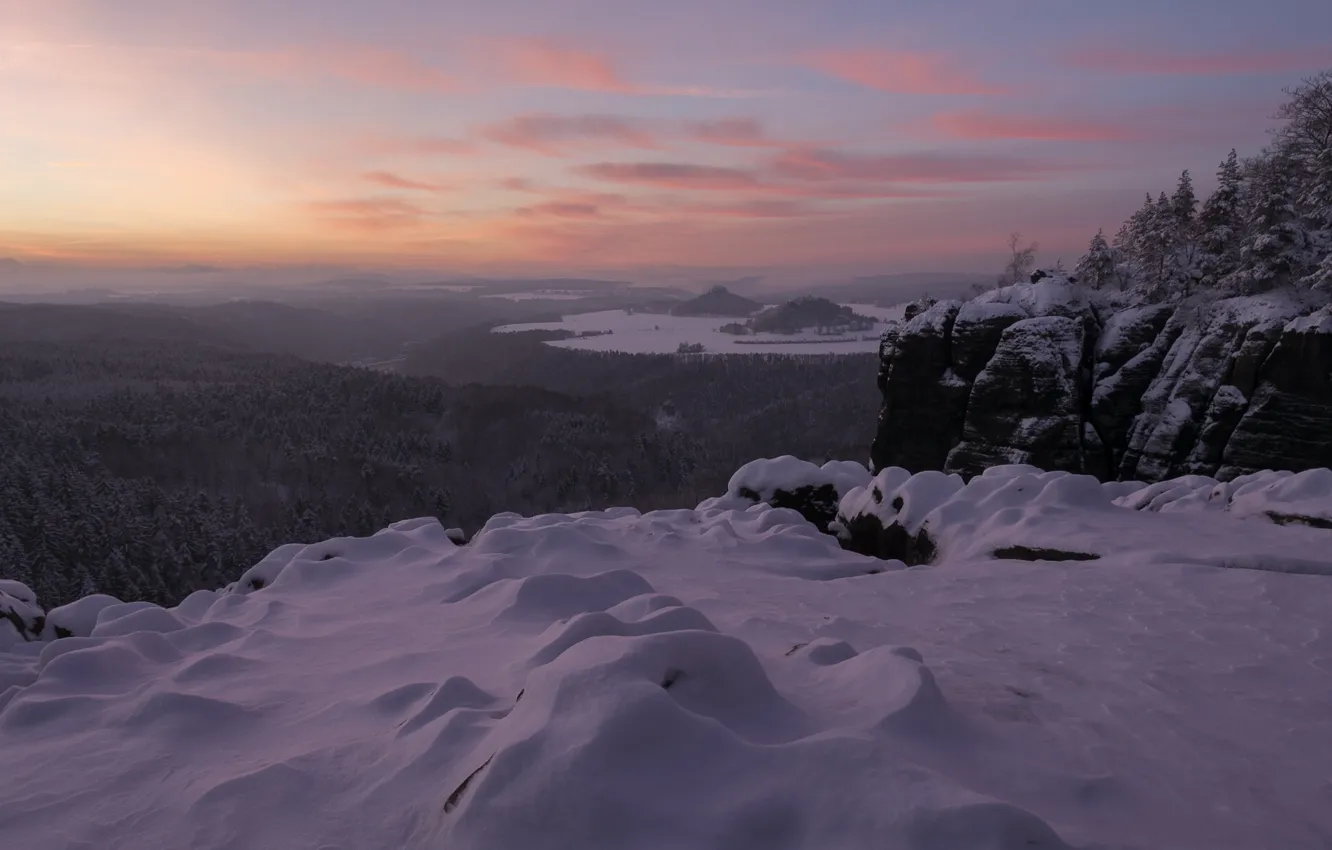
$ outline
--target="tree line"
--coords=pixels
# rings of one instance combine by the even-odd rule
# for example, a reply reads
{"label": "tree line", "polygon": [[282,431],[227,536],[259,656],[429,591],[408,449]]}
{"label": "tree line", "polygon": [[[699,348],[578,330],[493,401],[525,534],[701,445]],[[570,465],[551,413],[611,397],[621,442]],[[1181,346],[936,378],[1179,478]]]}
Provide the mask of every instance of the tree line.
{"label": "tree line", "polygon": [[759,455],[856,456],[870,440],[877,408],[873,356],[816,358],[627,356],[565,351],[486,333],[494,359],[487,376],[441,365],[453,379],[376,372],[177,341],[131,340],[0,343],[0,575],[31,585],[48,608],[96,591],[169,605],[196,589],[222,587],[279,544],[372,533],[398,519],[429,515],[472,532],[500,510],[529,514],[630,505],[642,509],[689,506],[723,490],[736,467]]}
{"label": "tree line", "polygon": [[[1094,288],[1116,289],[1157,301],[1177,300],[1205,290],[1223,295],[1256,294],[1283,287],[1332,293],[1332,71],[1325,71],[1286,91],[1287,98],[1274,116],[1282,123],[1272,131],[1272,144],[1255,156],[1241,159],[1233,148],[1217,170],[1217,188],[1199,203],[1189,171],[1183,171],[1172,193],[1150,194],[1110,240],[1099,230],[1074,270],[1078,281]],[[1015,261],[1032,261],[1013,241]]]}

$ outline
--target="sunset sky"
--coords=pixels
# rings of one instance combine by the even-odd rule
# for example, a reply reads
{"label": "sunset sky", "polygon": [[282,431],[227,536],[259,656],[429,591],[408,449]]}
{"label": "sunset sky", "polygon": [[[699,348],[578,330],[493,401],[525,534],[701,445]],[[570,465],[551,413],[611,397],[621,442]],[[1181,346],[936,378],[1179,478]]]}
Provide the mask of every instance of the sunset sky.
{"label": "sunset sky", "polygon": [[1283,87],[1332,64],[1332,3],[1315,0],[1125,0],[1113,4],[1066,0],[888,2],[879,0],[0,0],[0,258],[101,266],[319,264],[449,271],[626,268],[640,266],[755,267],[856,266],[891,271],[988,269],[997,263],[1008,231],[1020,230],[1043,244],[1042,259],[1073,261],[1099,225],[1112,231],[1148,190],[1169,189],[1181,168],[1192,168],[1204,191],[1228,148],[1257,152]]}

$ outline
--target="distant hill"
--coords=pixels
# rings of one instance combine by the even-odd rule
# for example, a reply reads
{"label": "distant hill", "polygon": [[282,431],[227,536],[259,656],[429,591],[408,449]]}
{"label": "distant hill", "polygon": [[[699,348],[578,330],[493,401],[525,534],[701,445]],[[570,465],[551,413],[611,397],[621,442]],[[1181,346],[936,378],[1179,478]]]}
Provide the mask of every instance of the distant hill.
{"label": "distant hill", "polygon": [[827,299],[808,296],[803,296],[767,310],[754,318],[749,324],[753,331],[759,333],[794,333],[811,328],[833,332],[859,331],[872,329],[876,324],[873,318],[856,314],[850,307],[839,305]]}
{"label": "distant hill", "polygon": [[702,295],[675,306],[671,311],[671,315],[682,316],[749,317],[763,308],[762,304],[731,292],[723,285],[714,287]]}

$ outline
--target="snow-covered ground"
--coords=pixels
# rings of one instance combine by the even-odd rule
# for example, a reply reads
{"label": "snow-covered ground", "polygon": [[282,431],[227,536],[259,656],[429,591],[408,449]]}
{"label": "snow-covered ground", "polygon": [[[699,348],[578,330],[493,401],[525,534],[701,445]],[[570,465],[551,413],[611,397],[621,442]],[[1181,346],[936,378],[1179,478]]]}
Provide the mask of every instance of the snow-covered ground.
{"label": "snow-covered ground", "polygon": [[[945,557],[936,566],[910,569],[848,553],[793,512],[765,507],[495,518],[467,546],[456,546],[435,520],[405,521],[371,538],[281,547],[227,592],[197,592],[174,610],[97,599],[50,616],[79,638],[0,644],[0,830],[6,847],[113,848],[524,848],[621,848],[1011,850],[1034,848],[1324,849],[1332,840],[1332,577],[1225,567],[1274,555],[1332,562],[1332,530],[1273,524],[1252,511],[1256,490],[1226,500],[1245,509],[1151,510],[1130,501],[1136,488],[1011,468],[960,486],[940,475],[880,477],[847,493],[842,509],[890,510],[932,525]],[[994,560],[986,553],[1021,530],[1053,534],[1103,556],[1085,564]],[[1270,503],[1309,505],[1328,477],[1313,475],[1270,491]],[[745,473],[782,487],[796,466],[786,461]],[[0,587],[21,610],[22,588]]]}
{"label": "snow-covered ground", "polygon": [[[593,351],[611,351],[627,353],[675,353],[681,344],[703,344],[708,354],[728,353],[747,354],[773,353],[786,354],[837,354],[877,352],[882,325],[873,330],[832,338],[818,335],[813,331],[795,335],[763,334],[739,337],[721,332],[720,326],[743,319],[684,317],[651,313],[627,313],[621,310],[566,315],[561,322],[516,324],[498,327],[495,332],[509,332],[539,330],[568,330],[576,333],[613,331],[607,335],[556,341],[549,344],[561,347]],[[848,304],[859,314],[873,317],[883,322],[902,319],[906,305],[887,308],[872,305]]]}

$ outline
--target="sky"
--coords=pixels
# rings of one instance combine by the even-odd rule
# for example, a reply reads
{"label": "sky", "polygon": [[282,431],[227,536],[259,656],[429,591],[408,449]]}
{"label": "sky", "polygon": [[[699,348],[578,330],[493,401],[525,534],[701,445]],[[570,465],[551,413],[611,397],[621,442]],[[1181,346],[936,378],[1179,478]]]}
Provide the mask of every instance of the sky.
{"label": "sky", "polygon": [[100,268],[313,266],[489,272],[662,268],[753,269],[853,268],[886,272],[986,270],[1000,265],[1011,230],[1042,243],[1041,260],[1073,262],[1099,226],[1112,232],[1148,191],[1170,190],[1181,169],[1190,168],[1204,192],[1229,148],[1258,152],[1284,87],[1332,64],[1332,3],[1308,0],[1208,0],[1096,3],[1079,0],[672,0],[0,0],[0,259]]}

